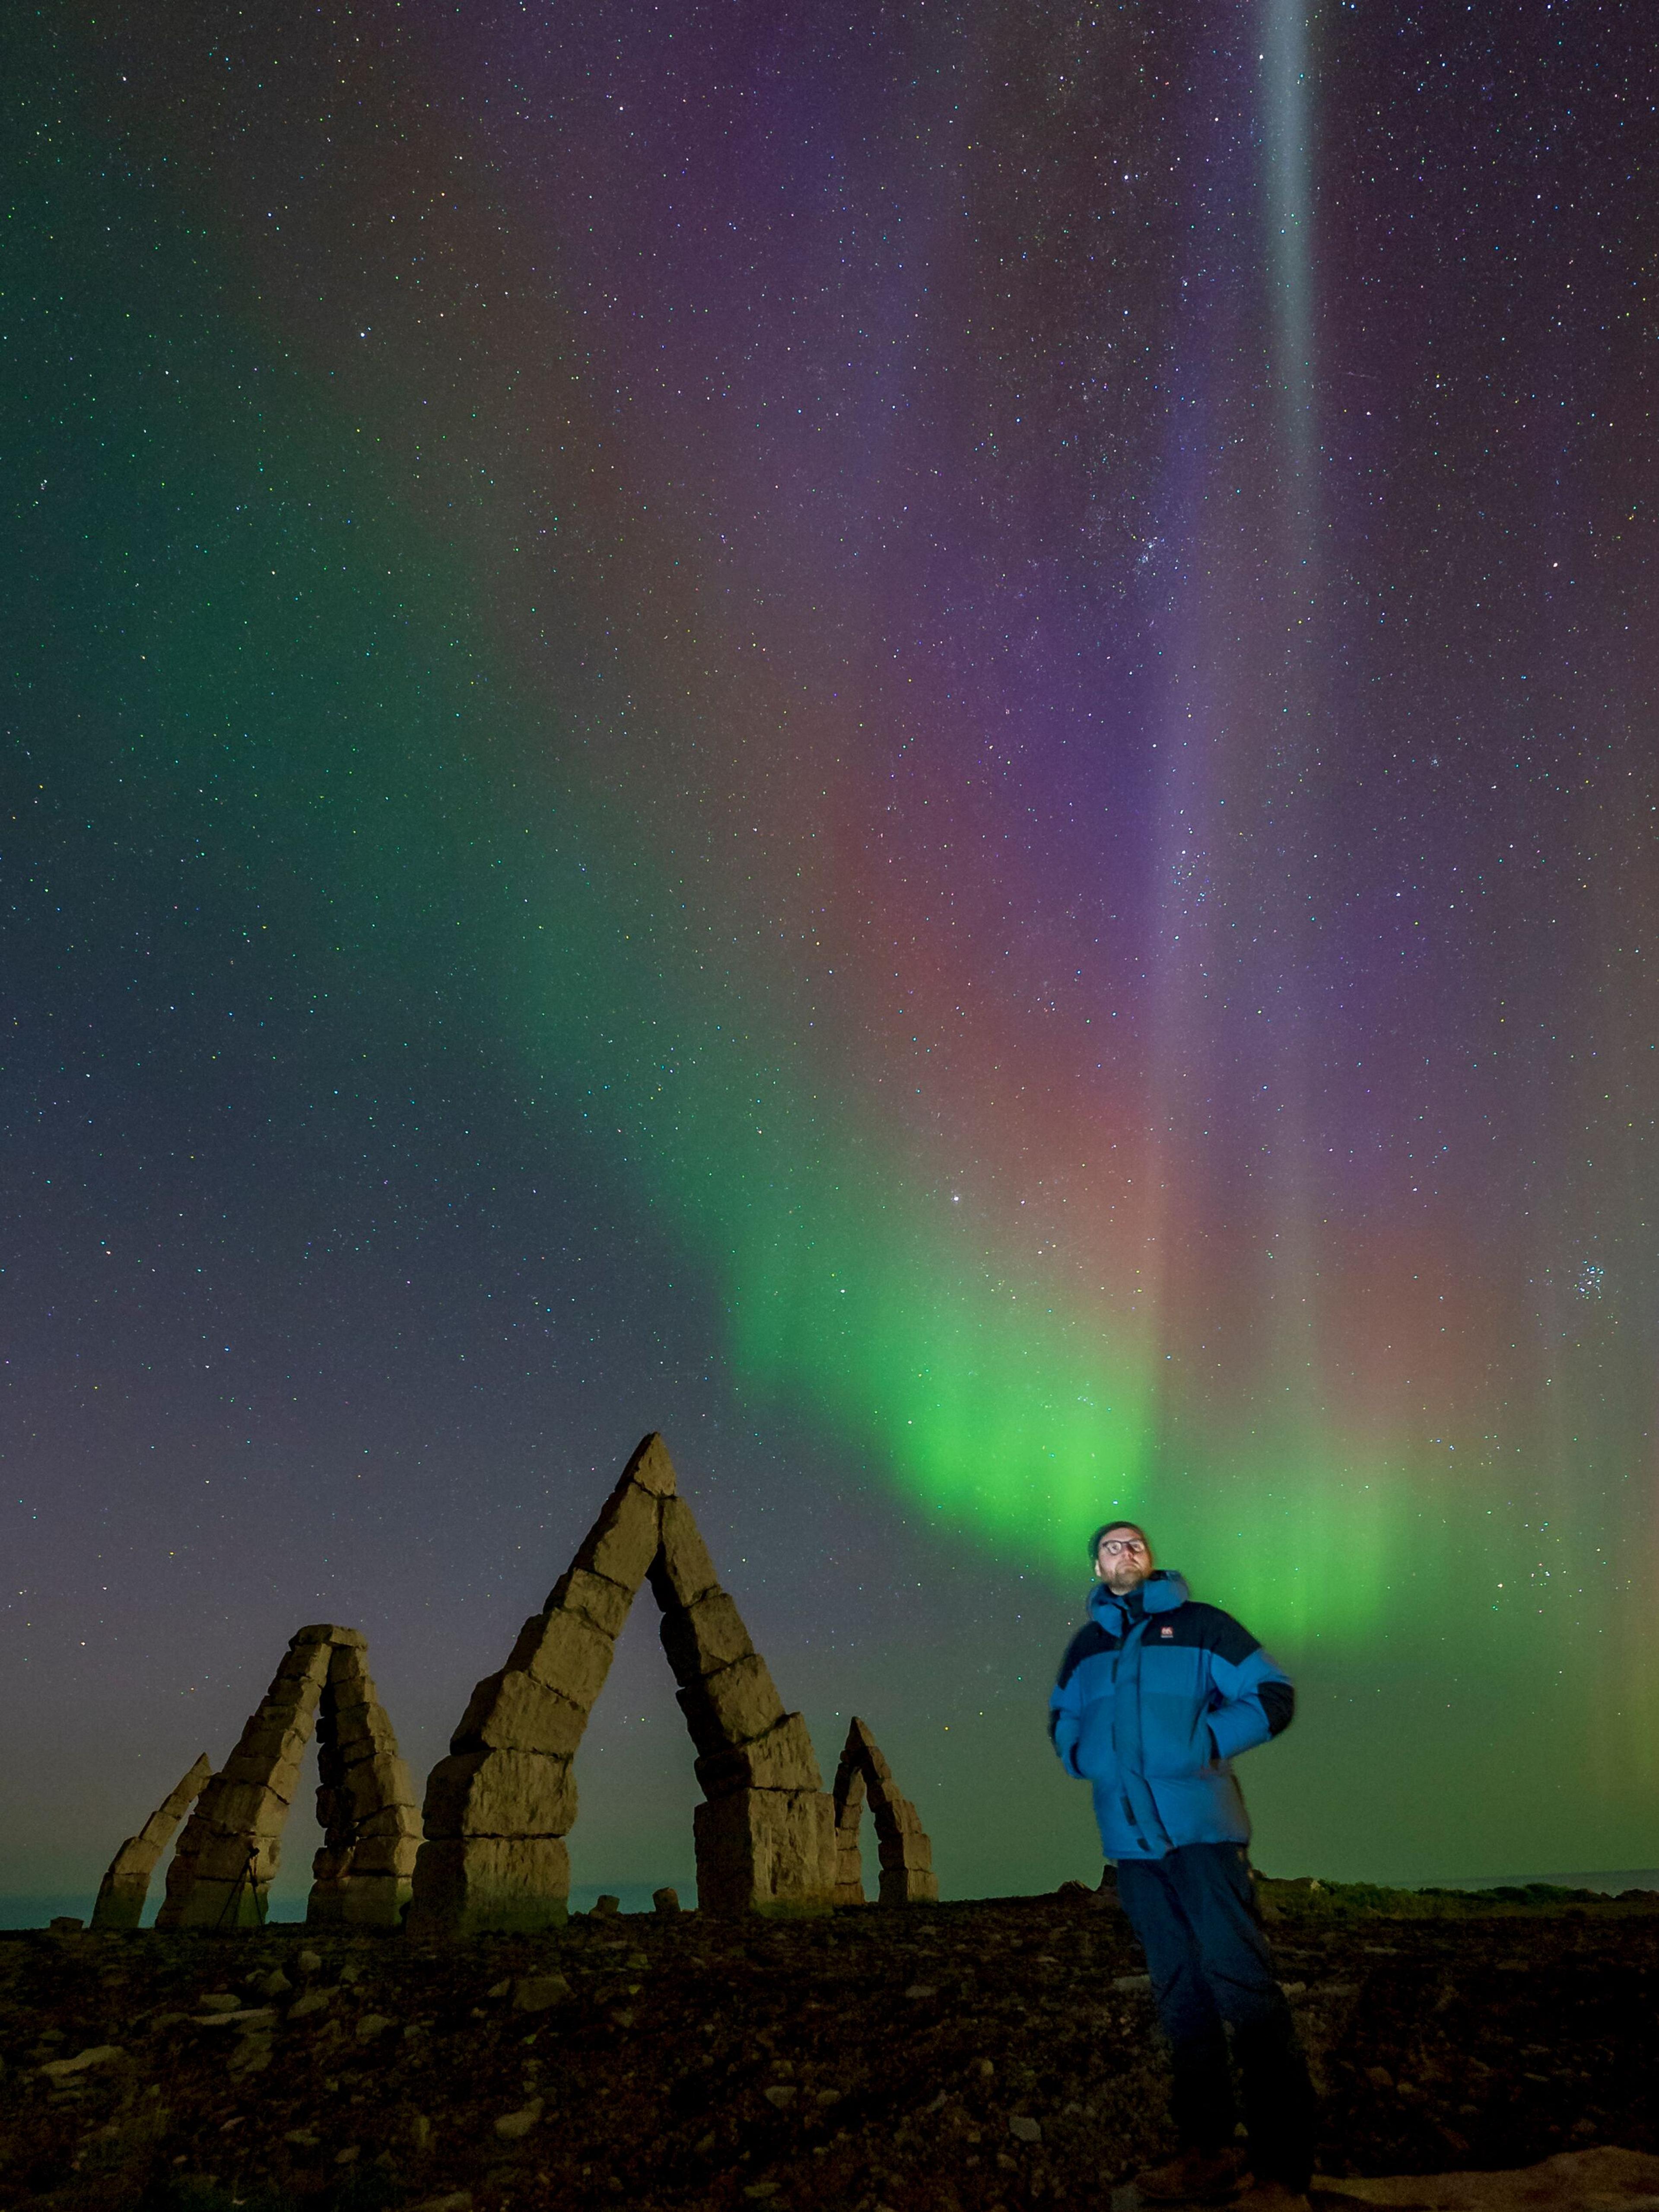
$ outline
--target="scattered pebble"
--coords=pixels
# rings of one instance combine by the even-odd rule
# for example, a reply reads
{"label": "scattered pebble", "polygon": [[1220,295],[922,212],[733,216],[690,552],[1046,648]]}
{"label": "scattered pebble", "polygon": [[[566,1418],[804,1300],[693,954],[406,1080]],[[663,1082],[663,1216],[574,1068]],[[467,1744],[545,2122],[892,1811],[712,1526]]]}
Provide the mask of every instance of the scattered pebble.
{"label": "scattered pebble", "polygon": [[498,2116],[494,2123],[495,2134],[510,2141],[523,2138],[540,2121],[544,2109],[544,2100],[537,2097],[520,2108]]}
{"label": "scattered pebble", "polygon": [[60,2081],[96,2068],[100,2068],[119,2061],[124,2056],[122,2047],[112,2045],[89,2046],[73,2057],[45,2061],[39,2069],[51,2080]]}
{"label": "scattered pebble", "polygon": [[546,2010],[571,1995],[570,1984],[563,1975],[553,1974],[520,1977],[511,1984],[514,2009],[532,2013]]}

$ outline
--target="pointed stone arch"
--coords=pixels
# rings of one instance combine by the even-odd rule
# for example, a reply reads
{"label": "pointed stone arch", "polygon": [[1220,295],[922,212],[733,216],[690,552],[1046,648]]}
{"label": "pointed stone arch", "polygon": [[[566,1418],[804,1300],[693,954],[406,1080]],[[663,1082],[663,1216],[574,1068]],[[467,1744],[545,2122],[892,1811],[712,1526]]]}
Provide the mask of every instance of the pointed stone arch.
{"label": "pointed stone arch", "polygon": [[836,1850],[836,1905],[862,1905],[864,1899],[859,1828],[866,1796],[875,1824],[880,1861],[878,1900],[883,1906],[939,1900],[939,1885],[933,1867],[930,1840],[912,1803],[897,1792],[887,1763],[864,1722],[854,1716],[837,1768],[834,1789]]}
{"label": "pointed stone arch", "polygon": [[206,1781],[174,1853],[157,1927],[225,1929],[263,1925],[270,1884],[278,1867],[282,1834],[298,1784],[302,1755],[315,1728],[319,1739],[318,1811],[325,1841],[315,1856],[307,1920],[395,1927],[407,1901],[421,1830],[411,1779],[367,1667],[365,1638],[353,1629],[318,1624],[296,1632],[264,1697],[222,1770]]}
{"label": "pointed stone arch", "polygon": [[100,1883],[90,1923],[93,1930],[133,1929],[139,1924],[154,1869],[183,1816],[212,1777],[211,1759],[204,1753],[137,1832],[119,1846]]}
{"label": "pointed stone arch", "polygon": [[653,1431],[641,1443],[544,1610],[526,1621],[505,1668],[477,1684],[446,1758],[428,1778],[424,1808],[425,1837],[416,1867],[411,1927],[431,1934],[560,1925],[567,1916],[569,1878],[567,1838],[578,1812],[571,1765],[635,1595],[647,1582],[661,1611],[660,1634],[693,1743],[703,1800],[694,1811],[699,1904],[714,1912],[827,1911],[834,1883],[834,1815],[801,1715],[787,1713],[763,1659],[755,1651],[735,1603],[720,1585],[661,1437]]}

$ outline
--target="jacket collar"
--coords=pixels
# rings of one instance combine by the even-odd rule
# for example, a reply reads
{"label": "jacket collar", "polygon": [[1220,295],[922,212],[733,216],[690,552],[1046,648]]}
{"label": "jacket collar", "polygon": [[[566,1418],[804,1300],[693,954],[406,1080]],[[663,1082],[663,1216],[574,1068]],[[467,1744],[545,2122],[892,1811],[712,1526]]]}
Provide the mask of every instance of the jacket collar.
{"label": "jacket collar", "polygon": [[1171,1571],[1154,1569],[1139,1589],[1125,1599],[1115,1595],[1102,1583],[1097,1583],[1089,1596],[1088,1613],[1110,1634],[1124,1637],[1144,1615],[1172,1611],[1189,1600],[1189,1590],[1183,1577]]}

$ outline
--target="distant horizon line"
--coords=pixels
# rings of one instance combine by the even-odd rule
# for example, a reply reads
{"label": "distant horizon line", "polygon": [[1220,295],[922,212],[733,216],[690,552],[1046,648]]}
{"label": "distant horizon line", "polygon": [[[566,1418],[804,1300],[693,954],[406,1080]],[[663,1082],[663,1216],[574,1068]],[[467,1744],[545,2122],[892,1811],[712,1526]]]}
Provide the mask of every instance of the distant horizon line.
{"label": "distant horizon line", "polygon": [[[1477,1891],[1540,1883],[1565,1887],[1605,1888],[1609,1896],[1624,1888],[1659,1888],[1659,1867],[1650,1867],[1390,1881],[1380,1876],[1283,1875],[1255,1869],[1269,1881],[1314,1880],[1340,1887],[1358,1882],[1407,1892],[1443,1889]],[[26,1932],[61,1914],[90,1918],[96,1883],[78,1889],[0,1892],[0,1932]],[[696,1893],[695,1877],[682,1875],[677,1882],[573,1883],[569,1894],[574,1907],[579,1899],[587,1905],[604,1894],[617,1895],[623,1911],[646,1910],[654,1889],[673,1887],[691,1910]],[[270,1925],[296,1925],[305,1922],[307,1891],[301,1887],[289,1894],[271,1899]],[[941,1903],[989,1902],[990,1898],[946,1898]],[[999,1893],[1011,1897],[1052,1894],[1046,1890]],[[151,1923],[160,1896],[153,1899],[144,1925]]]}

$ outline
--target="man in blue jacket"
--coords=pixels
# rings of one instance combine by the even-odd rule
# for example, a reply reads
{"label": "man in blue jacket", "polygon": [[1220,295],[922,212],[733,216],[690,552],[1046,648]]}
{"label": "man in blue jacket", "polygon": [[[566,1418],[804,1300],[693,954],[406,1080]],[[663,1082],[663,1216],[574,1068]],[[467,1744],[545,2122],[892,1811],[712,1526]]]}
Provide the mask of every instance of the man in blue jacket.
{"label": "man in blue jacket", "polygon": [[1069,1644],[1050,1702],[1050,1736],[1067,1771],[1091,1783],[1104,1852],[1116,1863],[1119,1898],[1146,1952],[1160,2019],[1172,2048],[1177,2157],[1136,2177],[1142,2197],[1158,2203],[1222,2202],[1237,2196],[1243,2179],[1224,2022],[1231,2025],[1242,2081],[1253,2180],[1251,2212],[1285,2212],[1304,2203],[1311,2167],[1313,2103],[1307,2070],[1255,1909],[1246,1849],[1251,1831],[1231,1759],[1284,1730],[1294,1714],[1294,1689],[1284,1672],[1240,1623],[1218,1608],[1191,1601],[1182,1577],[1157,1568],[1144,1530],[1121,1520],[1097,1530],[1089,1547],[1098,1585],[1089,1596],[1089,1620]]}

